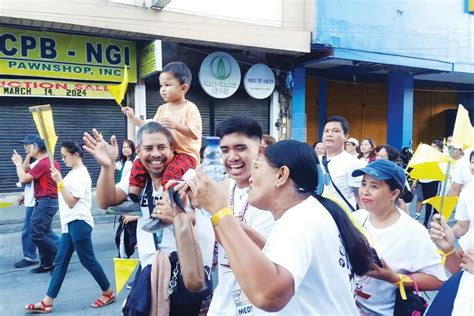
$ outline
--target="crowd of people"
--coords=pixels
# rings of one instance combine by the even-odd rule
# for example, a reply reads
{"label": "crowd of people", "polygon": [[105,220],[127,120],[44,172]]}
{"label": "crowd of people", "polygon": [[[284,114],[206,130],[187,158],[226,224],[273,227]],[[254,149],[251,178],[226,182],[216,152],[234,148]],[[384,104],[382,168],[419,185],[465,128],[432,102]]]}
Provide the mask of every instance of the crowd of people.
{"label": "crowd of people", "polygon": [[[98,131],[84,132],[83,147],[74,142],[64,142],[61,146],[62,161],[71,170],[63,178],[58,163],[49,159],[44,141],[37,135],[28,135],[23,141],[27,158],[15,152],[12,156],[20,181],[25,187],[26,220],[22,235],[24,258],[14,265],[20,269],[37,263],[36,247],[41,263],[33,272],[52,272],[49,288],[43,300],[24,306],[28,313],[50,313],[63,281],[72,255],[76,250],[81,263],[92,275],[103,292],[91,306],[97,309],[115,302],[116,298],[106,275],[95,258],[91,237],[94,222],[91,212],[91,178],[82,161],[83,150],[92,155],[101,167],[96,189],[96,198],[100,208],[120,217],[116,240],[119,258],[130,258],[137,248],[141,268],[137,273],[122,308],[124,315],[334,315],[397,315],[406,292],[441,289],[432,306],[449,305],[459,315],[474,308],[472,296],[474,266],[473,197],[474,153],[464,152],[460,145],[434,141],[432,145],[452,156],[456,163],[451,174],[448,195],[460,195],[455,217],[457,222],[451,229],[445,220],[425,206],[424,228],[417,215],[410,217],[408,203],[419,202],[438,193],[440,183],[429,180],[410,182],[405,169],[412,155],[408,147],[399,151],[388,144],[378,145],[369,136],[359,140],[349,136],[349,122],[341,116],[330,116],[325,122],[321,141],[313,145],[291,140],[278,141],[263,132],[257,120],[241,115],[226,118],[217,127],[223,164],[227,177],[221,181],[212,180],[201,168],[202,121],[198,108],[185,97],[193,78],[186,64],[174,62],[164,66],[160,76],[160,94],[165,101],[151,121],[140,120],[128,106],[122,110],[131,122],[139,126],[136,141],[123,140],[120,152],[115,135],[108,142]],[[182,211],[191,224],[191,235],[195,237],[195,245],[184,245],[180,242],[186,231],[174,228]],[[59,209],[62,233],[60,239],[51,229],[51,221]],[[440,315],[441,307],[428,307],[428,315]],[[194,267],[189,264],[190,249],[197,245],[199,251],[190,254]],[[454,294],[449,286],[456,281],[459,289]],[[449,280],[443,265],[445,260],[448,273],[455,273]],[[455,249],[455,236],[459,238],[460,249]],[[195,175],[189,177],[189,170],[195,170]],[[190,273],[197,266],[200,273]]]}

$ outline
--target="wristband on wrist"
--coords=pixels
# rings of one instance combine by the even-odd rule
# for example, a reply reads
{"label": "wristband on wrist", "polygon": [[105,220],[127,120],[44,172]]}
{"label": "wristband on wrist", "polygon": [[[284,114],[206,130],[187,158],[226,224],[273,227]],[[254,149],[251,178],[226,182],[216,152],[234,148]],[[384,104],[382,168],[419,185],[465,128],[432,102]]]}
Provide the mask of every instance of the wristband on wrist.
{"label": "wristband on wrist", "polygon": [[447,257],[451,255],[455,252],[455,248],[453,247],[454,248],[450,251],[446,253],[442,250],[441,249],[437,249],[438,254],[440,254],[442,256],[441,261],[441,265],[444,266],[446,262]]}
{"label": "wristband on wrist", "polygon": [[58,183],[57,184],[57,190],[59,194],[62,190],[63,190],[64,186],[65,185],[63,181],[62,181]]}
{"label": "wristband on wrist", "polygon": [[15,166],[18,167],[22,166],[22,163],[15,163]]}
{"label": "wristband on wrist", "polygon": [[222,218],[229,215],[233,215],[233,211],[228,207],[224,207],[212,216],[211,220],[213,224],[214,227],[217,226]]}
{"label": "wristband on wrist", "polygon": [[404,282],[411,283],[414,281],[408,276],[403,274],[397,274],[399,281],[392,284],[399,287],[399,289],[402,300],[407,300],[406,291],[405,292]]}

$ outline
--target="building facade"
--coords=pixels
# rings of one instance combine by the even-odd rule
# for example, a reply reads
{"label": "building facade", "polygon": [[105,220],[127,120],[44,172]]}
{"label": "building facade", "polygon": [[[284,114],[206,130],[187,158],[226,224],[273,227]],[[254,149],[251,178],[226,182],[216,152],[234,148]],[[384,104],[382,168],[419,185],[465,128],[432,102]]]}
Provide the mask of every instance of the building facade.
{"label": "building facade", "polygon": [[[159,7],[163,1],[120,0],[78,1],[2,1],[0,16],[0,136],[2,143],[0,147],[0,193],[15,191],[16,173],[10,159],[12,148],[22,152],[20,141],[27,134],[37,132],[28,107],[36,105],[51,104],[56,132],[59,138],[56,148],[56,159],[60,158],[59,145],[64,140],[81,141],[83,132],[95,127],[108,139],[113,133],[120,142],[127,138],[134,139],[136,128],[130,125],[108,91],[108,87],[122,82],[124,66],[129,70],[129,84],[126,97],[122,104],[134,107],[136,114],[145,119],[152,118],[162,101],[159,92],[158,76],[161,65],[174,61],[183,61],[191,68],[193,79],[187,98],[199,107],[203,120],[203,135],[213,135],[218,124],[228,115],[245,114],[254,117],[262,124],[264,131],[278,137],[287,137],[285,124],[290,100],[284,81],[294,58],[311,51],[311,35],[314,28],[314,1],[263,0],[258,3],[246,0],[239,3],[210,0],[201,1],[173,0],[163,8]],[[235,82],[235,91],[226,95],[217,95],[205,90],[201,81],[203,63],[207,57],[217,52],[226,57],[221,65],[225,74],[230,60],[238,65],[232,69],[241,78]],[[256,64],[264,64],[273,76],[274,86],[267,97],[259,98],[250,93],[243,80],[259,80],[248,76],[248,71]],[[146,73],[142,72],[150,44],[159,43],[156,53],[156,71]],[[85,160],[95,183],[100,169],[87,154]]]}

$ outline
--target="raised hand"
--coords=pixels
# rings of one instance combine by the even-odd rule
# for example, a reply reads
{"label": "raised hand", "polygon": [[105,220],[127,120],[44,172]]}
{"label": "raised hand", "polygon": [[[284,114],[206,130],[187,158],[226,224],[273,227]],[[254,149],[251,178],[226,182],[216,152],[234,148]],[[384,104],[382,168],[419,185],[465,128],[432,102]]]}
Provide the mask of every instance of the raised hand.
{"label": "raised hand", "polygon": [[62,177],[60,172],[53,166],[51,165],[50,169],[51,173],[51,176],[56,183],[60,183],[62,181]]}
{"label": "raised hand", "polygon": [[452,229],[447,225],[446,221],[443,217],[438,214],[434,214],[430,230],[430,236],[431,240],[435,243],[437,247],[443,251],[443,252],[448,253],[454,248],[454,242],[455,238]]}
{"label": "raised hand", "polygon": [[23,161],[22,157],[15,151],[17,150],[13,150],[13,153],[11,157],[12,162],[16,165],[21,165]]}
{"label": "raised hand", "polygon": [[190,187],[195,199],[200,206],[212,214],[214,214],[223,208],[229,206],[229,183],[228,179],[218,182],[211,180],[203,171],[200,167],[196,169],[196,176],[192,179],[190,179],[188,184]]}
{"label": "raised hand", "polygon": [[129,120],[132,120],[135,116],[133,108],[126,106],[127,107],[122,107],[122,112],[126,115]]}
{"label": "raised hand", "polygon": [[115,135],[111,136],[110,144],[106,142],[96,129],[91,130],[93,135],[91,135],[85,131],[83,139],[84,140],[84,144],[83,148],[94,157],[99,164],[104,167],[115,167],[115,163],[117,159],[118,155],[118,147]]}

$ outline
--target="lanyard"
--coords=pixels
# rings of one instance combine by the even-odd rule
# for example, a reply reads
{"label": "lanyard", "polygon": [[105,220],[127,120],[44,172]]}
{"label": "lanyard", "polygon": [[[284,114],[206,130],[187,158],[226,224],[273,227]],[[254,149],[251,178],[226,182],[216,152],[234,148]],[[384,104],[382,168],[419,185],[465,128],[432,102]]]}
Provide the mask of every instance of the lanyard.
{"label": "lanyard", "polygon": [[[248,202],[248,195],[247,198],[244,203],[240,212],[239,213],[238,217],[240,221],[245,222],[245,216],[249,205]],[[230,198],[230,205],[235,217],[235,211],[234,207],[235,207],[234,203],[235,199],[236,184],[234,184]]]}

